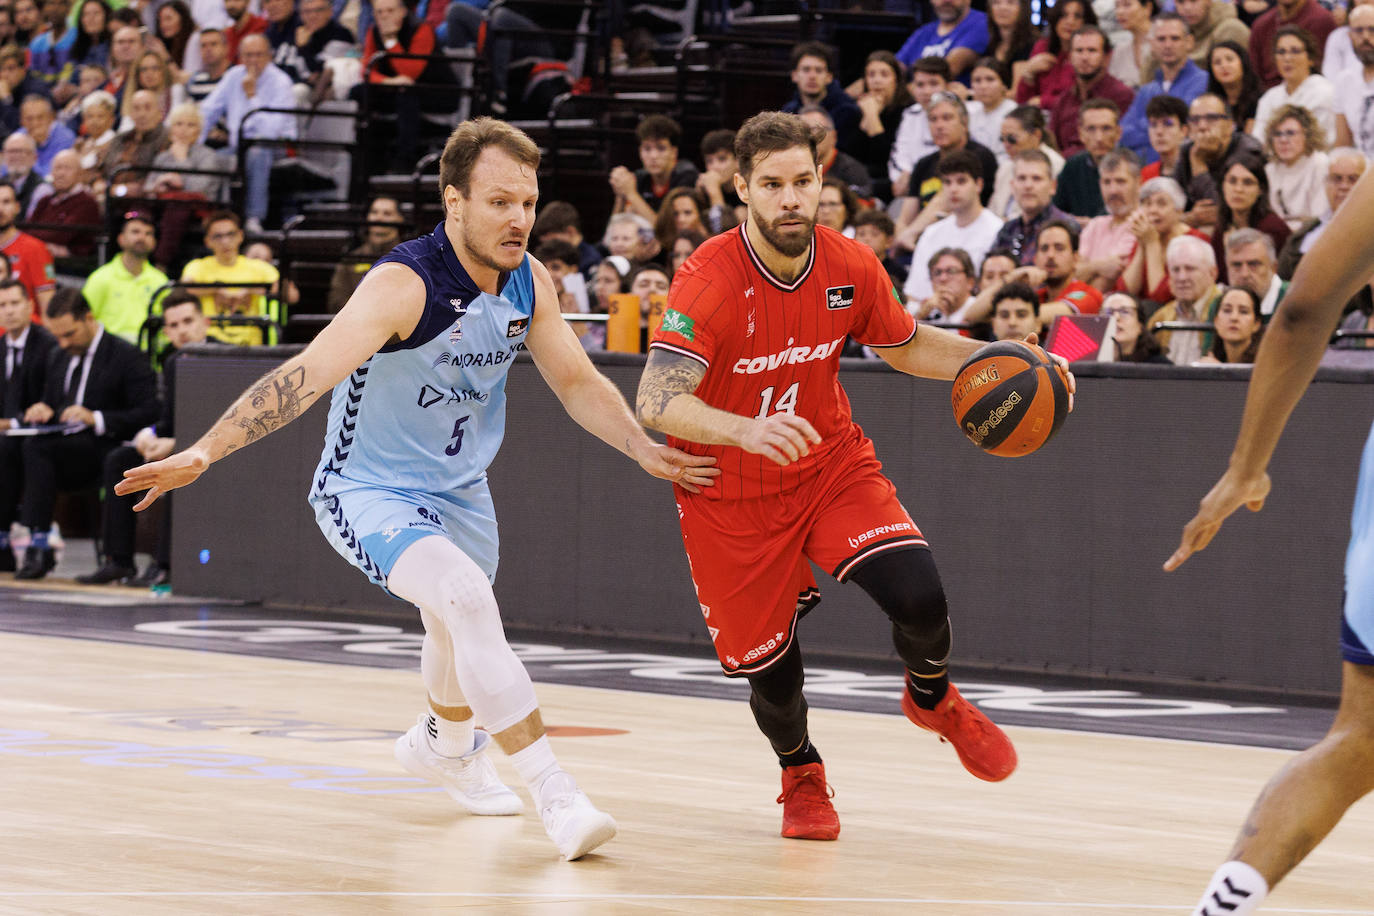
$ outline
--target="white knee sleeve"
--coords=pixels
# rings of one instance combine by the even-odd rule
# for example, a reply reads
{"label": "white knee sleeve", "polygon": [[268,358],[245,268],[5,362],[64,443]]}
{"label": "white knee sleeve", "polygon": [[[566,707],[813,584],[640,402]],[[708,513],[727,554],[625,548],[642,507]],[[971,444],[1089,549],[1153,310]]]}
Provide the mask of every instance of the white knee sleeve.
{"label": "white knee sleeve", "polygon": [[467,705],[455,668],[453,648],[450,635],[442,620],[420,607],[426,633],[422,646],[421,671],[429,696],[433,702],[445,707],[461,707]]}

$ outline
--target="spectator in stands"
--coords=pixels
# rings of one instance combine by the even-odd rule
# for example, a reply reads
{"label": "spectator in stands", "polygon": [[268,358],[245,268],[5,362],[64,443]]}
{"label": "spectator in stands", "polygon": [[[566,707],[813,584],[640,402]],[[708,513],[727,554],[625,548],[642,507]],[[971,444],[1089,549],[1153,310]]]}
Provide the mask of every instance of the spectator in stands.
{"label": "spectator in stands", "polygon": [[971,263],[968,273],[969,284],[973,284],[984,256],[991,249],[1003,222],[982,205],[983,165],[978,156],[966,149],[947,153],[937,165],[937,176],[942,184],[940,190],[917,223],[931,212],[943,212],[949,215],[931,223],[921,232],[915,246],[911,269],[904,286],[904,293],[908,301],[921,302],[932,296],[932,279],[928,268],[938,250],[948,247],[957,248],[967,253]]}
{"label": "spectator in stands", "polygon": [[26,50],[29,43],[43,31],[45,26],[37,0],[15,0],[12,7],[14,22],[14,40],[22,48]]}
{"label": "spectator in stands", "polygon": [[[266,293],[275,289],[280,277],[278,270],[271,263],[243,255],[241,250],[245,240],[243,225],[236,213],[220,209],[206,217],[204,242],[212,255],[188,262],[182,272],[181,281],[199,295],[207,316],[263,316],[268,314]],[[264,343],[263,332],[257,325],[225,323],[216,327],[212,334],[217,340],[236,345],[255,345]],[[255,284],[249,288],[219,287],[195,287],[200,283],[234,283]]]}
{"label": "spectator in stands", "polygon": [[76,134],[82,129],[81,106],[85,99],[94,92],[101,90],[108,80],[108,73],[103,66],[88,64],[79,67],[73,78],[76,82],[69,84],[75,87],[75,95],[58,111],[57,118]]}
{"label": "spectator in stands", "polygon": [[0,46],[12,43],[15,41],[16,30],[14,22],[12,6],[0,6]]}
{"label": "spectator in stands", "polygon": [[867,199],[872,196],[872,182],[866,167],[856,159],[836,147],[837,135],[832,118],[825,109],[818,106],[806,106],[798,114],[823,133],[817,147],[817,153],[822,176],[826,178],[834,178],[842,182],[858,197]]}
{"label": "spectator in stands", "polygon": [[854,217],[855,240],[871,248],[882,264],[895,288],[900,288],[904,285],[908,269],[889,254],[895,232],[895,224],[886,212],[877,208],[863,209]]}
{"label": "spectator in stands", "polygon": [[[242,140],[263,138],[276,139],[293,139],[296,135],[296,119],[292,114],[266,113],[254,116],[246,125],[242,123],[247,112],[262,108],[292,109],[295,105],[289,77],[270,62],[270,49],[266,37],[254,34],[243,38],[239,49],[242,63],[231,68],[201,107],[205,125],[201,139],[203,143],[211,128],[223,117],[227,120],[229,135],[226,152],[233,156]],[[272,163],[281,151],[269,143],[249,147],[244,160],[245,224],[249,232],[258,233],[267,214],[269,203],[268,195]],[[395,0],[381,0],[389,4]]]}
{"label": "spectator in stands", "polygon": [[296,30],[301,26],[301,18],[297,13],[297,0],[261,0],[260,9],[269,24],[263,34],[268,38],[274,52],[274,64],[291,74],[291,59],[275,54],[284,45],[292,45]]}
{"label": "spectator in stands", "polygon": [[1227,103],[1237,130],[1248,133],[1257,126],[1255,119],[1259,101],[1264,92],[1260,86],[1259,79],[1248,59],[1248,52],[1243,45],[1230,41],[1215,44],[1208,60],[1208,82],[1207,91],[1222,97]]}
{"label": "spectator in stands", "polygon": [[55,273],[52,258],[43,242],[17,229],[15,225],[22,211],[14,186],[7,180],[0,180],[0,252],[8,263],[10,274],[22,282],[34,306],[34,323],[40,323],[41,311],[52,297],[55,286]]}
{"label": "spectator in stands", "polygon": [[160,110],[165,114],[186,99],[185,88],[174,81],[170,65],[166,58],[154,51],[144,51],[137,57],[133,70],[133,79],[125,88],[121,113],[124,118],[132,118],[131,109],[133,96],[140,90],[150,91],[157,97]]}
{"label": "spectator in stands", "polygon": [[909,37],[896,54],[897,60],[907,66],[924,57],[942,57],[950,64],[951,77],[967,85],[967,72],[988,47],[989,34],[986,14],[972,9],[970,0],[932,0],[931,5],[935,14],[935,20],[920,27]]}
{"label": "spectator in stands", "polygon": [[690,230],[698,232],[704,237],[708,237],[708,231],[704,221],[705,199],[695,188],[679,187],[669,191],[660,207],[655,219],[655,237],[664,250],[670,249],[680,232]]}
{"label": "spectator in stands", "polygon": [[677,187],[693,188],[699,175],[694,165],[679,158],[681,127],[672,119],[663,115],[651,115],[644,118],[636,129],[641,167],[633,172],[623,166],[617,166],[610,171],[609,181],[615,196],[613,213],[629,212],[638,215],[651,222],[656,218],[658,210],[670,189]]}
{"label": "spectator in stands", "polygon": [[651,263],[644,263],[632,269],[627,278],[628,291],[639,298],[641,319],[640,352],[644,351],[647,346],[648,319],[656,298],[666,299],[671,283],[669,273],[662,265]]}
{"label": "spectator in stands", "polygon": [[28,71],[25,49],[13,44],[0,48],[0,130],[7,134],[17,129],[20,123],[19,108],[21,101],[31,95],[50,96],[50,90],[46,83]]}
{"label": "spectator in stands", "polygon": [[961,248],[947,246],[937,250],[920,266],[929,279],[925,296],[918,299],[908,297],[907,304],[908,311],[919,320],[962,323],[973,302],[977,273],[969,254]]}
{"label": "spectator in stands", "polygon": [[83,0],[80,7],[70,58],[75,70],[88,66],[107,67],[109,63],[111,34],[110,6],[103,0]]}
{"label": "spectator in stands", "polygon": [[[396,116],[395,143],[388,163],[392,171],[408,175],[418,159],[421,111],[452,114],[456,98],[446,87],[453,83],[452,71],[436,47],[436,35],[429,23],[415,20],[401,0],[372,0],[374,23],[367,31],[363,46],[363,65],[367,68],[366,85],[355,86],[350,95],[356,99],[366,98],[370,107],[382,111],[394,111]],[[424,86],[423,92],[411,88],[417,84]],[[403,58],[393,55],[417,55]]]}
{"label": "spectator in stands", "polygon": [[1116,149],[1103,156],[1099,164],[1099,190],[1106,212],[1089,220],[1083,229],[1080,241],[1078,278],[1102,291],[1112,289],[1128,264],[1137,241],[1131,230],[1131,218],[1139,206],[1139,162],[1129,149]]}
{"label": "spectator in stands", "polygon": [[30,231],[34,237],[42,240],[54,258],[87,257],[94,251],[95,238],[101,232],[101,217],[99,203],[86,185],[80,181],[82,173],[80,157],[74,150],[63,150],[53,159],[51,179],[52,193],[44,197],[35,205],[30,217],[31,221],[38,224],[50,224],[51,227],[35,227]]}
{"label": "spectator in stands", "polygon": [[190,7],[182,0],[163,0],[155,14],[156,36],[173,72],[175,83],[184,84],[191,73],[199,69],[199,56],[197,23]]}
{"label": "spectator in stands", "polygon": [[207,28],[198,32],[200,67],[189,75],[185,87],[188,98],[198,104],[202,103],[211,93],[228,70],[231,64],[228,52],[228,46],[223,29]]}
{"label": "spectator in stands", "polygon": [[[1220,295],[1216,284],[1217,268],[1213,251],[1209,244],[1189,234],[1170,240],[1166,252],[1169,280],[1175,298],[1152,314],[1147,324],[1151,328],[1161,322],[1212,322]],[[1161,346],[1171,362],[1177,365],[1191,365],[1210,349],[1213,335],[1210,331],[1164,331],[1156,334]]]}
{"label": "spectator in stands", "polygon": [[1059,95],[1057,103],[1051,111],[1051,125],[1059,149],[1064,156],[1069,157],[1083,150],[1086,142],[1080,137],[1081,126],[1080,114],[1088,102],[1095,99],[1108,100],[1114,103],[1118,115],[1113,121],[1119,120],[1119,113],[1130,108],[1134,93],[1129,87],[1106,72],[1106,61],[1112,47],[1105,33],[1097,26],[1085,26],[1071,36],[1069,59],[1074,75],[1073,83]]}
{"label": "spectator in stands", "polygon": [[[324,76],[326,61],[355,51],[355,36],[334,18],[334,10],[329,0],[301,0],[299,11],[299,22],[276,47],[275,62],[297,82],[306,84],[318,96]],[[281,7],[287,0],[274,0]],[[273,31],[269,28],[269,38]]]}
{"label": "spectator in stands", "polygon": [[1130,217],[1130,229],[1137,241],[1117,288],[1161,304],[1173,298],[1165,253],[1173,239],[1190,234],[1200,240],[1211,242],[1208,235],[1187,225],[1183,218],[1186,197],[1178,183],[1172,178],[1158,177],[1143,183],[1140,192],[1141,207]]}
{"label": "spectator in stands", "polygon": [[[940,187],[938,164],[946,156],[957,151],[969,151],[981,162],[983,175],[994,175],[998,164],[994,153],[969,137],[967,110],[956,94],[946,91],[933,95],[928,106],[930,129],[938,150],[919,160],[912,171],[907,193],[913,199],[906,204],[899,222],[899,235],[904,222],[916,218],[917,204],[923,210],[938,192]],[[984,187],[980,191],[982,201],[985,205],[991,198],[991,189]]]}
{"label": "spectator in stands", "polygon": [[[401,241],[401,234],[404,223],[399,203],[393,198],[380,196],[373,199],[367,213],[367,223],[362,244],[350,250],[334,269],[326,302],[327,311],[337,313],[349,299],[366,273],[377,259],[389,252]],[[552,202],[541,214],[534,233],[541,243],[548,240],[561,240],[573,246],[580,253],[582,248],[592,248],[582,241],[576,210],[564,202]],[[546,224],[543,231],[539,232],[539,222],[546,221],[550,210],[560,205],[572,211],[572,221],[570,227],[565,216],[556,216]],[[561,232],[548,227],[561,224],[552,220],[563,220]],[[572,242],[568,236],[569,229],[576,234],[577,242]]]}
{"label": "spectator in stands", "polygon": [[1120,135],[1119,110],[1114,102],[1103,98],[1094,98],[1087,101],[1079,111],[1079,128],[1083,149],[1068,160],[1059,178],[1054,202],[1061,210],[1086,219],[1104,214],[1106,210],[1101,196],[1099,166],[1101,159],[1116,148]]}
{"label": "spectator in stands", "polygon": [[601,242],[609,255],[618,255],[626,258],[633,263],[638,263],[641,254],[642,232],[647,231],[652,235],[653,228],[651,223],[638,214],[626,212],[611,215]]}
{"label": "spectator in stands", "polygon": [[[584,314],[589,311],[586,286],[577,267],[577,253],[575,248],[562,240],[552,239],[540,243],[533,255],[548,271],[553,281],[561,312],[565,314]],[[590,328],[587,323],[575,323],[570,326],[579,337]]]}
{"label": "spectator in stands", "polygon": [[228,49],[228,54],[231,66],[242,63],[239,53],[240,43],[246,36],[265,33],[268,25],[267,18],[254,14],[250,9],[249,0],[223,0],[224,11],[230,22],[223,29]]}
{"label": "spectator in stands", "polygon": [[56,119],[56,114],[51,100],[43,96],[31,96],[22,101],[20,117],[22,126],[20,132],[29,135],[35,143],[36,162],[33,170],[42,177],[49,176],[53,159],[59,152],[71,148],[77,138],[71,129]]}
{"label": "spectator in stands", "polygon": [[1278,260],[1278,273],[1286,280],[1291,279],[1301,255],[1306,253],[1329,224],[1334,214],[1344,203],[1353,187],[1365,170],[1367,160],[1360,151],[1347,147],[1334,149],[1329,155],[1329,169],[1324,183],[1327,202],[1326,213],[1319,219],[1310,220],[1291,235],[1287,243],[1281,248]]}
{"label": "spectator in stands", "polygon": [[1350,17],[1350,32],[1353,50],[1360,67],[1347,70],[1336,80],[1335,103],[1337,113],[1336,145],[1344,147],[1353,146],[1367,157],[1374,156],[1374,8],[1359,6],[1352,11]]}
{"label": "spectator in stands", "polygon": [[1265,128],[1275,112],[1287,105],[1297,105],[1308,109],[1316,118],[1329,142],[1335,139],[1336,131],[1334,100],[1334,88],[1330,80],[1315,70],[1317,59],[1317,47],[1311,35],[1298,26],[1283,26],[1277,32],[1275,55],[1280,82],[1265,92],[1258,103],[1252,135],[1260,142],[1264,141]]}
{"label": "spectator in stands", "polygon": [[1359,61],[1354,51],[1349,23],[1355,10],[1359,5],[1374,2],[1374,0],[1353,0],[1350,4],[1344,23],[1339,25],[1327,38],[1322,55],[1322,73],[1334,82],[1338,75],[1358,65]]}
{"label": "spectator in stands", "polygon": [[1034,263],[1037,236],[1042,226],[1053,220],[1061,220],[1077,226],[1072,216],[1060,210],[1050,202],[1056,189],[1048,157],[1037,149],[1018,153],[1014,160],[1013,193],[1021,214],[1003,224],[992,247],[1009,249],[1023,266]]}
{"label": "spectator in stands", "polygon": [[1192,61],[1201,67],[1207,67],[1212,49],[1222,41],[1238,43],[1242,48],[1248,45],[1250,30],[1247,24],[1239,20],[1234,4],[1228,0],[1177,0],[1175,6],[1178,13],[1190,30],[1193,40]]}
{"label": "spectator in stands", "polygon": [[1007,220],[1019,215],[1020,211],[1012,192],[1012,181],[1015,169],[1013,160],[1021,152],[1034,149],[1041,152],[1050,160],[1052,177],[1057,180],[1065,164],[1064,158],[1050,145],[1045,118],[1041,109],[1030,106],[1018,106],[1004,118],[999,137],[1002,152],[992,195],[987,205],[997,217]]}
{"label": "spectator in stands", "polygon": [[[1254,21],[1249,40],[1250,59],[1257,71],[1262,85],[1266,88],[1276,85],[1281,79],[1276,65],[1275,48],[1275,38],[1281,26],[1291,25],[1303,27],[1314,40],[1317,48],[1324,47],[1328,37],[1336,27],[1335,19],[1315,0],[1277,0],[1275,6]],[[1315,62],[1319,70],[1320,58],[1314,53]]]}
{"label": "spectator in stands", "polygon": [[83,429],[71,435],[29,437],[22,447],[23,483],[21,521],[33,532],[17,580],[41,579],[55,567],[55,555],[48,541],[58,491],[90,488],[101,482],[105,456],[161,414],[155,375],[146,356],[133,345],[104,330],[79,290],[63,287],[46,307],[47,325],[62,349],[48,362],[43,399],[25,410],[26,423],[78,423]]}
{"label": "spectator in stands", "polygon": [[1146,162],[1153,161],[1154,156],[1149,144],[1146,107],[1153,98],[1163,95],[1171,95],[1188,103],[1206,90],[1208,75],[1189,58],[1192,48],[1192,36],[1186,24],[1178,14],[1165,12],[1155,17],[1151,33],[1152,60],[1156,63],[1149,80],[1140,86],[1129,109],[1122,119],[1122,145],[1130,148]]}
{"label": "spectator in stands", "polygon": [[1114,7],[1115,18],[1120,31],[1112,33],[1114,48],[1108,64],[1108,72],[1133,90],[1146,80],[1151,69],[1149,61],[1151,20],[1156,12],[1156,0],[1116,0]]}
{"label": "spectator in stands", "polygon": [[[0,326],[5,342],[4,376],[0,388],[0,434],[19,427],[28,407],[41,401],[47,363],[57,346],[56,340],[46,329],[32,322],[32,304],[22,283],[15,278],[7,277],[0,281]],[[15,572],[17,564],[10,540],[11,527],[17,519],[22,488],[22,462],[21,439],[7,435],[0,435],[0,572]]]}
{"label": "spectator in stands", "polygon": [[1141,170],[1142,182],[1158,176],[1175,177],[1182,146],[1189,134],[1188,106],[1182,100],[1170,95],[1160,95],[1150,100],[1146,107],[1149,146],[1156,160],[1143,166]]}
{"label": "spectator in stands", "polygon": [[1190,208],[1185,217],[1190,225],[1199,228],[1215,226],[1221,197],[1220,186],[1226,164],[1239,154],[1262,160],[1262,151],[1258,142],[1248,135],[1237,131],[1222,99],[1209,93],[1203,93],[1190,104],[1190,136],[1181,149],[1177,177],[1186,194]]}
{"label": "spectator in stands", "polygon": [[997,157],[999,165],[1009,159],[1000,140],[1001,125],[1006,116],[1017,107],[1015,101],[1009,95],[1010,76],[1006,66],[992,56],[978,59],[969,75],[973,100],[966,103],[969,119],[969,132],[972,139],[994,152]]}
{"label": "spectator in stands", "polygon": [[111,143],[115,137],[117,103],[113,95],[103,90],[98,90],[88,95],[82,102],[82,133],[72,147],[81,157],[84,181],[91,183],[97,179],[104,179],[104,161]]}
{"label": "spectator in stands", "polygon": [[35,202],[50,193],[51,188],[36,170],[37,150],[33,138],[23,133],[14,133],[6,137],[0,148],[4,169],[0,175],[12,184],[18,196],[22,214],[26,216]]}
{"label": "spectator in stands", "polygon": [[[1005,69],[1008,74],[1014,74],[1030,56],[1037,37],[1032,24],[1032,12],[1029,0],[988,0],[987,9],[988,43],[984,53],[998,61]],[[1014,85],[1014,80],[1008,80],[1008,86]]]}
{"label": "spectator in stands", "polygon": [[1116,292],[1107,296],[1102,304],[1101,314],[1113,317],[1114,361],[1168,364],[1168,358],[1162,353],[1160,345],[1146,325],[1148,318],[1143,302],[1126,293]]}
{"label": "spectator in stands", "polygon": [[834,178],[823,180],[819,201],[816,222],[852,238],[853,234],[852,220],[860,209],[859,200],[852,190],[842,182]]}
{"label": "spectator in stands", "polygon": [[860,108],[835,80],[834,52],[829,46],[820,42],[811,41],[800,43],[793,48],[791,56],[791,79],[796,89],[794,95],[780,110],[796,114],[806,106],[819,105],[829,113],[837,131],[839,148],[848,149],[856,134],[861,118]]}
{"label": "spectator in stands", "polygon": [[1276,250],[1281,247],[1291,233],[1285,221],[1270,209],[1268,180],[1261,159],[1243,154],[1228,161],[1223,173],[1222,197],[1218,221],[1212,235],[1214,253],[1220,266],[1219,278],[1222,283],[1228,282],[1224,253],[1225,239],[1230,232],[1240,228],[1255,228],[1270,236]]}
{"label": "spectator in stands", "polygon": [[68,20],[71,9],[71,0],[44,0],[42,10],[46,28],[31,39],[28,50],[30,71],[47,83],[59,105],[69,98],[73,90],[69,81],[74,69],[71,57],[76,36],[76,29],[69,28]]}
{"label": "spectator in stands", "polygon": [[120,133],[110,142],[103,160],[104,176],[109,184],[141,187],[157,154],[166,147],[169,137],[167,129],[162,122],[164,113],[158,96],[150,90],[137,90],[131,95],[131,113],[132,127]]}
{"label": "spectator in stands", "polygon": [[150,304],[154,293],[168,283],[168,277],[149,262],[156,245],[156,226],[151,215],[135,212],[125,215],[116,242],[121,251],[109,262],[90,274],[81,290],[92,312],[109,333],[119,336],[132,343],[138,343],[140,329],[150,313]]}
{"label": "spectator in stands", "polygon": [[888,173],[893,197],[901,197],[907,194],[911,171],[919,160],[937,150],[930,131],[926,107],[934,94],[945,91],[949,78],[949,65],[943,58],[929,57],[918,60],[912,65],[910,87],[913,103],[905,109],[892,145],[888,166]]}
{"label": "spectator in stands", "polygon": [[1256,229],[1244,228],[1233,231],[1226,239],[1226,264],[1231,286],[1244,286],[1259,298],[1259,315],[1267,322],[1286,294],[1289,284],[1277,275],[1277,260],[1272,238]]}
{"label": "spectator in stands", "polygon": [[[182,103],[173,109],[168,119],[169,145],[153,159],[153,168],[190,169],[226,173],[232,169],[217,152],[199,141],[204,131],[204,123],[200,108],[193,102]],[[183,174],[176,172],[154,172],[147,177],[147,189],[157,194],[217,201],[222,198],[225,175]]]}
{"label": "spectator in stands", "polygon": [[116,98],[117,103],[122,103],[126,85],[130,83],[133,75],[135,62],[143,50],[142,34],[138,28],[126,25],[115,26],[112,22],[112,36],[110,42],[109,65],[109,80],[104,88]]}
{"label": "spectator in stands", "polygon": [[865,64],[862,91],[857,100],[861,115],[858,127],[847,151],[867,167],[875,196],[883,200],[891,199],[891,181],[887,167],[905,111],[914,101],[905,84],[902,66],[890,51],[880,50],[871,53]]}
{"label": "spectator in stands", "polygon": [[1326,207],[1323,184],[1329,166],[1325,138],[1316,121],[1306,109],[1290,105],[1278,110],[1267,124],[1265,152],[1268,157],[1265,167],[1270,189],[1270,204],[1275,213],[1286,221],[1290,229],[1297,229],[1307,220],[1320,214]]}
{"label": "spectator in stands", "polygon": [[[574,246],[578,251],[579,270],[589,279],[602,256],[598,249],[586,241],[581,228],[581,218],[575,206],[565,201],[553,201],[541,208],[532,231],[533,237],[540,242],[549,239],[560,239]],[[378,198],[373,204],[374,209],[379,201],[387,201],[380,221],[401,223],[399,205],[389,198]],[[390,215],[392,206],[396,208],[394,221]],[[369,222],[374,218],[369,214]]]}
{"label": "spectator in stands", "polygon": [[[610,309],[610,296],[628,292],[627,278],[632,266],[630,261],[622,256],[610,255],[598,264],[594,272],[591,288],[593,295],[591,302],[592,312],[607,313]],[[601,338],[604,347],[604,331]]]}
{"label": "spectator in stands", "polygon": [[690,228],[679,231],[668,248],[670,269],[674,276],[681,267],[708,237],[699,230]]}
{"label": "spectator in stands", "polygon": [[1025,283],[1017,281],[1003,284],[992,297],[992,332],[995,340],[1022,340],[1039,329],[1041,321],[1039,316],[1040,302],[1035,290]]}
{"label": "spectator in stands", "polygon": [[1046,11],[1046,34],[1033,45],[1030,59],[1024,68],[1016,92],[1017,104],[1032,104],[1048,111],[1054,111],[1060,95],[1073,85],[1074,75],[1069,56],[1071,36],[1085,25],[1097,25],[1096,13],[1086,0],[1061,0]]}
{"label": "spectator in stands", "polygon": [[978,280],[978,288],[980,292],[986,288],[991,288],[1005,282],[1007,276],[1020,268],[1015,255],[1007,249],[994,248],[984,257]]}
{"label": "spectator in stands", "polygon": [[1261,319],[1259,299],[1253,291],[1243,286],[1232,286],[1220,295],[1214,317],[1215,333],[1210,350],[1197,361],[1201,363],[1248,364],[1253,363],[1263,335],[1264,326]]}
{"label": "spectator in stands", "polygon": [[1040,298],[1039,318],[1047,330],[1058,316],[1073,314],[1097,314],[1103,300],[1102,293],[1094,287],[1075,279],[1078,269],[1079,230],[1073,222],[1051,220],[1041,227],[1037,239],[1034,265],[1043,275],[1043,281],[1037,292]]}
{"label": "spectator in stands", "polygon": [[717,234],[740,223],[745,217],[747,209],[735,190],[734,177],[738,170],[738,163],[734,151],[735,132],[727,129],[709,131],[702,139],[701,150],[705,169],[697,178],[696,189],[706,196],[709,206],[705,217],[710,236]]}

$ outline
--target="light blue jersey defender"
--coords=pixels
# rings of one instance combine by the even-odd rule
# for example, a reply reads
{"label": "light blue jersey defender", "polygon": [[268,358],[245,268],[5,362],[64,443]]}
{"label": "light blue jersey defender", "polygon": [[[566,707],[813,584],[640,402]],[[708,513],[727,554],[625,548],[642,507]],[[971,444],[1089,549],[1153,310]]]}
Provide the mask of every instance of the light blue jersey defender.
{"label": "light blue jersey defender", "polygon": [[324,450],[311,486],[310,499],[323,532],[337,551],[383,588],[397,558],[412,542],[434,533],[448,536],[494,580],[498,557],[497,527],[485,473],[503,441],[505,422],[505,383],[508,369],[523,345],[534,310],[534,287],[528,254],[517,270],[501,275],[497,296],[479,291],[457,258],[441,223],[431,235],[401,244],[376,264],[401,263],[425,280],[426,302],[421,320],[410,337],[382,348],[333,389]]}

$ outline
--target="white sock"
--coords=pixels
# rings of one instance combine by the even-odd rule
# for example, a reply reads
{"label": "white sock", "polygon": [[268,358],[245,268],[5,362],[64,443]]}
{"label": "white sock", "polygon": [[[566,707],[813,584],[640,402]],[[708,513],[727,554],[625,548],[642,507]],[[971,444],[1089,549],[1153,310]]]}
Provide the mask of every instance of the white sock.
{"label": "white sock", "polygon": [[550,778],[563,772],[556,759],[546,736],[542,736],[530,745],[511,755],[510,759],[522,779],[529,788],[532,795],[540,807],[544,806],[543,790]]}
{"label": "white sock", "polygon": [[426,729],[430,745],[435,752],[444,757],[458,757],[471,751],[475,745],[474,717],[461,721],[456,721],[440,717],[431,709],[426,720]]}
{"label": "white sock", "polygon": [[1193,916],[1247,916],[1256,912],[1260,904],[1268,894],[1269,888],[1263,876],[1251,866],[1239,860],[1233,860],[1225,863],[1217,869],[1203,897],[1193,912]]}

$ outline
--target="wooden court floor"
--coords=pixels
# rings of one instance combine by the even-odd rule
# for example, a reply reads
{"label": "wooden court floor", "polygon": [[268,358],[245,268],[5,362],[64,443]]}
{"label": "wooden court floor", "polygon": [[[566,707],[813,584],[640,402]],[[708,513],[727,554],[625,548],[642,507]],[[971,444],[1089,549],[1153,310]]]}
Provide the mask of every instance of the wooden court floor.
{"label": "wooden court floor", "polygon": [[[392,737],[415,720],[423,695],[418,673],[23,635],[0,635],[0,912],[98,914],[269,913],[901,913],[973,916],[1187,913],[1262,783],[1289,755],[1271,750],[1031,729],[1008,729],[1021,752],[1021,768],[1006,784],[986,785],[965,774],[951,750],[896,716],[813,710],[812,735],[825,754],[844,830],[838,843],[780,839],[777,771],[744,703],[537,684],[556,751],[598,804],[618,817],[622,832],[600,852],[577,863],[560,862],[535,817],[477,818],[460,814],[443,794],[407,777],[391,759]],[[1264,913],[1374,914],[1374,804],[1366,802],[1276,891]],[[514,772],[498,754],[498,768],[514,784]]]}

